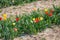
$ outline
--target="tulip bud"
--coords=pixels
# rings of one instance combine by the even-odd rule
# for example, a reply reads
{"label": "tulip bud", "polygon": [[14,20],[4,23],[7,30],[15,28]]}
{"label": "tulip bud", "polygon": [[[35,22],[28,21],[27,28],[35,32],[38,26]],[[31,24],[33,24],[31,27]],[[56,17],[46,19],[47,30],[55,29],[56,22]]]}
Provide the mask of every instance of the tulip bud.
{"label": "tulip bud", "polygon": [[16,23],[11,24],[14,26],[15,24]]}
{"label": "tulip bud", "polygon": [[47,9],[45,9],[45,12],[49,10]]}
{"label": "tulip bud", "polygon": [[40,20],[43,20],[43,17],[40,17]]}

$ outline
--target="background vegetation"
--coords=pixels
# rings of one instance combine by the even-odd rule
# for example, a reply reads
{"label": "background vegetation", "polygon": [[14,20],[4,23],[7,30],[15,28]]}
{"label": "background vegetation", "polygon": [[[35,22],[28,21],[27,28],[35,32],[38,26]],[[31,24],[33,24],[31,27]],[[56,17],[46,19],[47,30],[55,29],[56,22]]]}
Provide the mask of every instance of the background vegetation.
{"label": "background vegetation", "polygon": [[0,8],[3,7],[7,7],[13,5],[20,5],[25,3],[29,3],[37,0],[0,0]]}

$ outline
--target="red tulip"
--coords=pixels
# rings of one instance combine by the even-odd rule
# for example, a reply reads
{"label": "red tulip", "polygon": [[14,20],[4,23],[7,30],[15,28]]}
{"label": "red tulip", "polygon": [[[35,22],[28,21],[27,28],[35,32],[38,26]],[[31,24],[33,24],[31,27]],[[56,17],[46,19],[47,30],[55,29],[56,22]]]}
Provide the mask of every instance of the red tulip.
{"label": "red tulip", "polygon": [[48,15],[48,11],[47,11],[44,13]]}
{"label": "red tulip", "polygon": [[20,21],[19,20],[19,18],[16,18],[16,22]]}
{"label": "red tulip", "polygon": [[39,22],[39,18],[36,18],[34,22],[37,23]]}
{"label": "red tulip", "polygon": [[2,17],[0,17],[0,22],[2,19]]}
{"label": "red tulip", "polygon": [[49,16],[52,16],[52,13],[50,13]]}

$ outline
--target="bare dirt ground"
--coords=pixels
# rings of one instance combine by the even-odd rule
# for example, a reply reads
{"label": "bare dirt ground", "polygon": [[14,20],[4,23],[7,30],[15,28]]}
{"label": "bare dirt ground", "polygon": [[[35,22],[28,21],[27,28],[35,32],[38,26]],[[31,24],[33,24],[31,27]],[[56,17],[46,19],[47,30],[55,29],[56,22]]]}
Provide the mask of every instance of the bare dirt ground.
{"label": "bare dirt ground", "polygon": [[[53,8],[52,4],[59,5],[60,4],[60,0],[58,1],[56,0],[55,2],[47,1],[39,1],[28,4],[26,4],[23,6],[13,6],[5,8],[0,9],[3,11],[0,13],[0,16],[4,13],[8,14],[8,16],[11,15],[15,15],[15,13],[17,13],[21,15],[25,13],[26,11],[28,13],[32,11],[35,6],[38,10],[38,7],[40,9],[49,8]],[[40,33],[39,33],[36,35],[27,35],[15,38],[14,40],[60,40],[60,34],[59,36],[60,32],[60,27],[59,29],[60,26],[55,25],[53,26],[54,28],[53,29],[49,28],[48,28],[44,31]],[[0,38],[0,40],[1,40],[1,39]]]}
{"label": "bare dirt ground", "polygon": [[11,15],[15,15],[15,13],[17,13],[21,15],[22,14],[26,13],[27,11],[27,13],[32,11],[35,6],[38,10],[38,7],[40,9],[49,8],[53,8],[52,4],[56,5],[60,5],[60,0],[58,1],[54,1],[56,2],[50,1],[39,1],[27,4],[26,4],[23,6],[13,6],[5,8],[0,9],[3,11],[0,13],[0,16],[4,13],[8,14],[8,16]]}

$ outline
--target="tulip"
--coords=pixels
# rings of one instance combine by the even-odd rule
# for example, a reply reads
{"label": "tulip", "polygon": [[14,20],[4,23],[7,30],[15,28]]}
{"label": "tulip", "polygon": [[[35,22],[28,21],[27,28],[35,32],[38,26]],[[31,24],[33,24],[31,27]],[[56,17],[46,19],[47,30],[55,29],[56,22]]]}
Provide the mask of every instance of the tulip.
{"label": "tulip", "polygon": [[2,18],[5,20],[7,20],[7,18],[5,17]]}
{"label": "tulip", "polygon": [[16,22],[20,21],[19,20],[19,18],[16,18]]}
{"label": "tulip", "polygon": [[3,17],[7,17],[7,14],[3,14]]}
{"label": "tulip", "polygon": [[16,23],[11,24],[14,26],[15,24]]}
{"label": "tulip", "polygon": [[50,13],[49,16],[52,16],[52,13]]}
{"label": "tulip", "polygon": [[48,15],[48,11],[47,11],[44,13]]}
{"label": "tulip", "polygon": [[0,22],[2,19],[2,17],[0,17]]}
{"label": "tulip", "polygon": [[36,23],[40,22],[39,21],[39,18],[37,18],[33,21]]}
{"label": "tulip", "polygon": [[45,12],[49,10],[47,9],[45,9]]}
{"label": "tulip", "polygon": [[35,20],[35,18],[32,19]]}
{"label": "tulip", "polygon": [[3,14],[3,19],[6,20],[7,20],[7,14]]}
{"label": "tulip", "polygon": [[40,17],[40,20],[43,20],[43,17]]}
{"label": "tulip", "polygon": [[17,28],[14,28],[14,31],[17,31]]}

